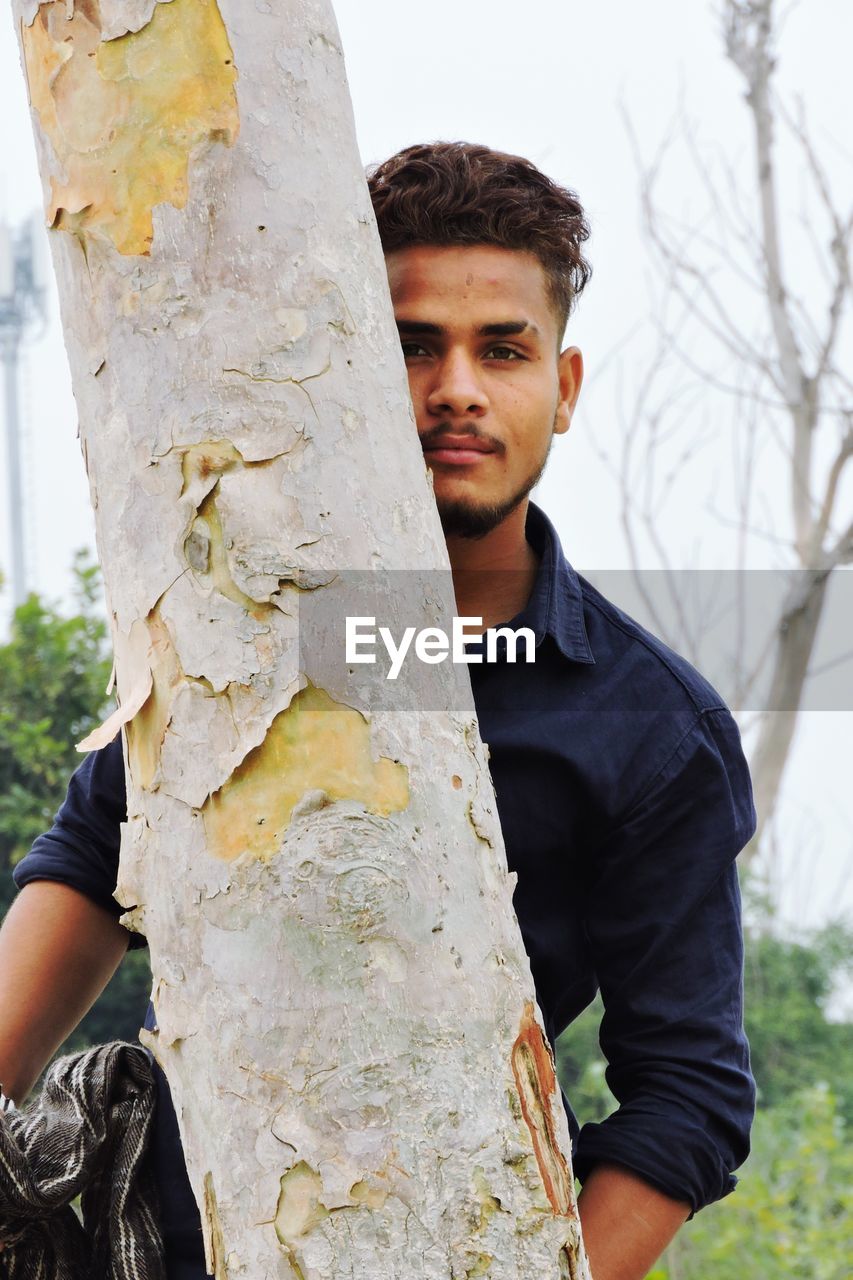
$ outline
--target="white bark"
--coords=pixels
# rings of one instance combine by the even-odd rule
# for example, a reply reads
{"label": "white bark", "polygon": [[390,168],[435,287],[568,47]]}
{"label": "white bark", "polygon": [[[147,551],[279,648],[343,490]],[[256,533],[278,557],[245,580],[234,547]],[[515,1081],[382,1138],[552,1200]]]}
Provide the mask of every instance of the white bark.
{"label": "white bark", "polygon": [[[327,0],[180,0],[133,4],[14,1],[26,63],[68,348],[115,642],[118,691],[125,716],[129,819],[123,834],[119,897],[149,941],[159,1030],[150,1044],[169,1077],[215,1276],[329,1278],[583,1277],[587,1272],[579,1239],[565,1120],[516,918],[484,749],[470,713],[387,711],[346,687],[320,687],[310,661],[300,665],[296,630],[304,591],[333,591],[339,569],[443,571],[447,558],[414,428],[366,186],[359,166],[338,36]],[[419,626],[435,622],[435,608],[421,591]],[[401,627],[404,601],[389,600],[389,626]],[[434,672],[452,707],[451,671]]]}

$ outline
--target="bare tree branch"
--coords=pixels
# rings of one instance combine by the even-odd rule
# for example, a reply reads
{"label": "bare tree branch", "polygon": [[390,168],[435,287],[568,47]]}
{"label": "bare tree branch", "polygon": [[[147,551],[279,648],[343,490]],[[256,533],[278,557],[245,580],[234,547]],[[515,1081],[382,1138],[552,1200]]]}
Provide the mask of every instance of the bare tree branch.
{"label": "bare tree branch", "polygon": [[845,301],[851,288],[850,259],[850,244],[853,227],[853,210],[843,221],[837,211],[831,193],[828,178],[816,152],[806,128],[804,107],[800,101],[796,120],[780,103],[778,110],[800,145],[833,231],[829,249],[835,272],[832,300],[829,308],[827,329],[814,378],[818,382],[830,367],[838,337]]}
{"label": "bare tree branch", "polygon": [[[678,480],[701,458],[707,413],[673,374],[677,366],[706,394],[720,392],[735,406],[725,422],[734,442],[735,516],[715,499],[709,504],[722,526],[736,531],[735,558],[742,569],[759,543],[775,547],[780,567],[798,568],[788,598],[767,621],[767,637],[756,645],[744,632],[750,585],[745,574],[741,582],[732,658],[736,671],[736,705],[763,697],[752,766],[763,826],[772,819],[812,663],[829,577],[837,566],[853,563],[853,517],[838,510],[853,454],[853,380],[844,333],[853,295],[850,266],[853,212],[839,208],[802,106],[791,112],[774,91],[779,35],[793,7],[774,0],[721,0],[717,7],[726,55],[742,78],[752,134],[752,184],[744,184],[735,151],[715,156],[701,142],[685,105],[650,162],[644,161],[628,112],[622,112],[640,180],[640,200],[645,236],[658,264],[656,349],[630,407],[622,408],[623,450],[620,466],[622,522],[632,566],[639,568],[642,547],[656,556],[674,585],[672,546],[661,529]],[[786,269],[776,138],[781,125],[801,158],[803,235],[821,297]],[[683,147],[703,195],[705,214],[688,221],[661,210],[659,189],[677,146]],[[706,600],[700,624],[689,614],[694,601],[673,598],[671,628],[685,642],[696,646],[713,610]],[[766,480],[768,450],[773,469],[786,468],[790,533],[781,531]],[[837,448],[827,461],[822,439],[831,425],[839,425]],[[655,601],[638,585],[654,618]],[[761,306],[753,307],[757,285]]]}
{"label": "bare tree branch", "polygon": [[822,504],[816,525],[815,541],[817,546],[822,547],[830,527],[840,479],[853,453],[853,412],[848,417],[848,427],[831,467]]}
{"label": "bare tree branch", "polygon": [[809,498],[811,474],[814,383],[806,374],[796,333],[792,322],[782,268],[777,186],[773,152],[774,124],[770,85],[775,68],[773,17],[774,0],[729,0],[725,33],[727,55],[744,77],[754,130],[756,167],[762,227],[762,249],[767,281],[766,295],[786,397],[794,426],[792,492],[794,525],[800,554],[805,556],[809,550],[811,529]]}

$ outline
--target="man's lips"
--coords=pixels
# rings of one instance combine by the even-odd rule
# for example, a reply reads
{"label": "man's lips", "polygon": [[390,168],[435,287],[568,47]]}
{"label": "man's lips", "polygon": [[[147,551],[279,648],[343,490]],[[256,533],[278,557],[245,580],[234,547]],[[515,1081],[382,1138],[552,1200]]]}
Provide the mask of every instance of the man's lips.
{"label": "man's lips", "polygon": [[468,436],[469,437],[444,437],[435,443],[425,445],[423,450],[425,458],[432,462],[446,463],[458,466],[481,462],[486,457],[495,453],[494,447],[480,438]]}

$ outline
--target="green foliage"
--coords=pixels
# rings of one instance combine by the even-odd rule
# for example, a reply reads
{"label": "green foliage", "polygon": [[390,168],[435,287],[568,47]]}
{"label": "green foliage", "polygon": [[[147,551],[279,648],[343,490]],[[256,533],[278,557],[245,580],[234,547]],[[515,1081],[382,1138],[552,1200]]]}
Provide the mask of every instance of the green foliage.
{"label": "green foliage", "polygon": [[[0,918],[6,912],[16,894],[11,872],[39,834],[48,829],[64,796],[69,777],[82,759],[74,747],[103,717],[111,662],[107,652],[105,623],[99,611],[99,570],[82,551],[74,558],[75,612],[68,617],[33,594],[15,610],[8,641],[0,646]],[[63,1049],[67,1050],[116,1038],[135,1039],[144,1014],[150,982],[147,951],[130,953],[102,996]]]}
{"label": "green foliage", "polygon": [[97,723],[106,701],[104,692],[111,665],[105,651],[106,627],[96,608],[99,570],[80,552],[74,564],[75,590],[78,612],[67,618],[32,594],[15,610],[9,641],[0,647],[0,866],[5,870],[0,887],[0,911],[7,909],[15,890],[6,871],[24,856],[36,836],[48,827],[64,793],[68,777],[81,759],[74,746]]}
{"label": "green foliage", "polygon": [[[752,1135],[752,1154],[739,1173],[739,1185],[732,1195],[702,1211],[683,1228],[648,1280],[788,1280],[847,1280],[852,1243],[849,1223],[853,1220],[853,1147],[845,1137],[853,1124],[853,1024],[833,1021],[826,1014],[833,989],[849,980],[853,963],[853,932],[835,923],[796,940],[778,937],[764,928],[753,928],[746,935],[745,993],[746,1021],[758,1091],[758,1111]],[[597,1044],[602,1007],[599,999],[557,1040],[558,1075],[581,1123],[605,1117],[616,1105],[604,1082],[604,1062]]]}
{"label": "green foliage", "polygon": [[853,1148],[845,1138],[845,1125],[832,1092],[822,1084],[790,1095],[784,1104],[759,1112],[753,1134],[753,1152],[740,1173],[740,1183],[732,1195],[703,1211],[685,1226],[651,1275],[649,1280],[739,1280],[755,1276],[765,1280],[845,1280],[850,1273],[850,1223],[853,1218]]}
{"label": "green foliage", "polygon": [[[831,1021],[826,1009],[835,986],[849,980],[853,968],[853,931],[840,924],[830,924],[795,941],[756,928],[746,934],[745,989],[745,1022],[751,1049],[752,1068],[757,1081],[759,1108],[779,1106],[803,1088],[823,1084],[832,1086],[842,1118],[853,1126],[853,1023]],[[598,1032],[603,1008],[599,997],[560,1037],[557,1044],[557,1065],[560,1081],[581,1123],[603,1119],[617,1105],[604,1080],[605,1062],[598,1046]]]}
{"label": "green foliage", "polygon": [[557,1073],[562,1087],[580,1123],[601,1121],[616,1108],[617,1104],[604,1079],[606,1062],[599,1048],[598,1034],[603,1011],[602,999],[598,995],[593,1002],[558,1038],[556,1046],[556,1059]]}
{"label": "green foliage", "polygon": [[779,1105],[803,1087],[822,1083],[833,1086],[841,1112],[848,1124],[853,1124],[853,1076],[849,1065],[853,1060],[853,1024],[829,1021],[826,1010],[834,986],[849,979],[853,965],[853,931],[835,923],[795,941],[754,929],[747,937],[745,977],[746,1022],[761,1108]]}

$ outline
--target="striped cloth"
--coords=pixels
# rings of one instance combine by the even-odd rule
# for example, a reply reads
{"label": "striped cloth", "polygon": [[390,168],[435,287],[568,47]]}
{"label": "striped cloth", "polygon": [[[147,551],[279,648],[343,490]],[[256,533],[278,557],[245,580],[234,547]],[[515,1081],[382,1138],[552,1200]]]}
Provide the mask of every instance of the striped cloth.
{"label": "striped cloth", "polygon": [[[10,1280],[165,1280],[163,1250],[156,1214],[156,1189],[144,1158],[152,1125],[155,1095],[152,1069],[145,1051],[138,1045],[114,1042],[57,1060],[50,1068],[38,1100],[24,1111],[10,1111],[0,1117],[0,1274]],[[81,1195],[82,1224],[70,1203]]]}

